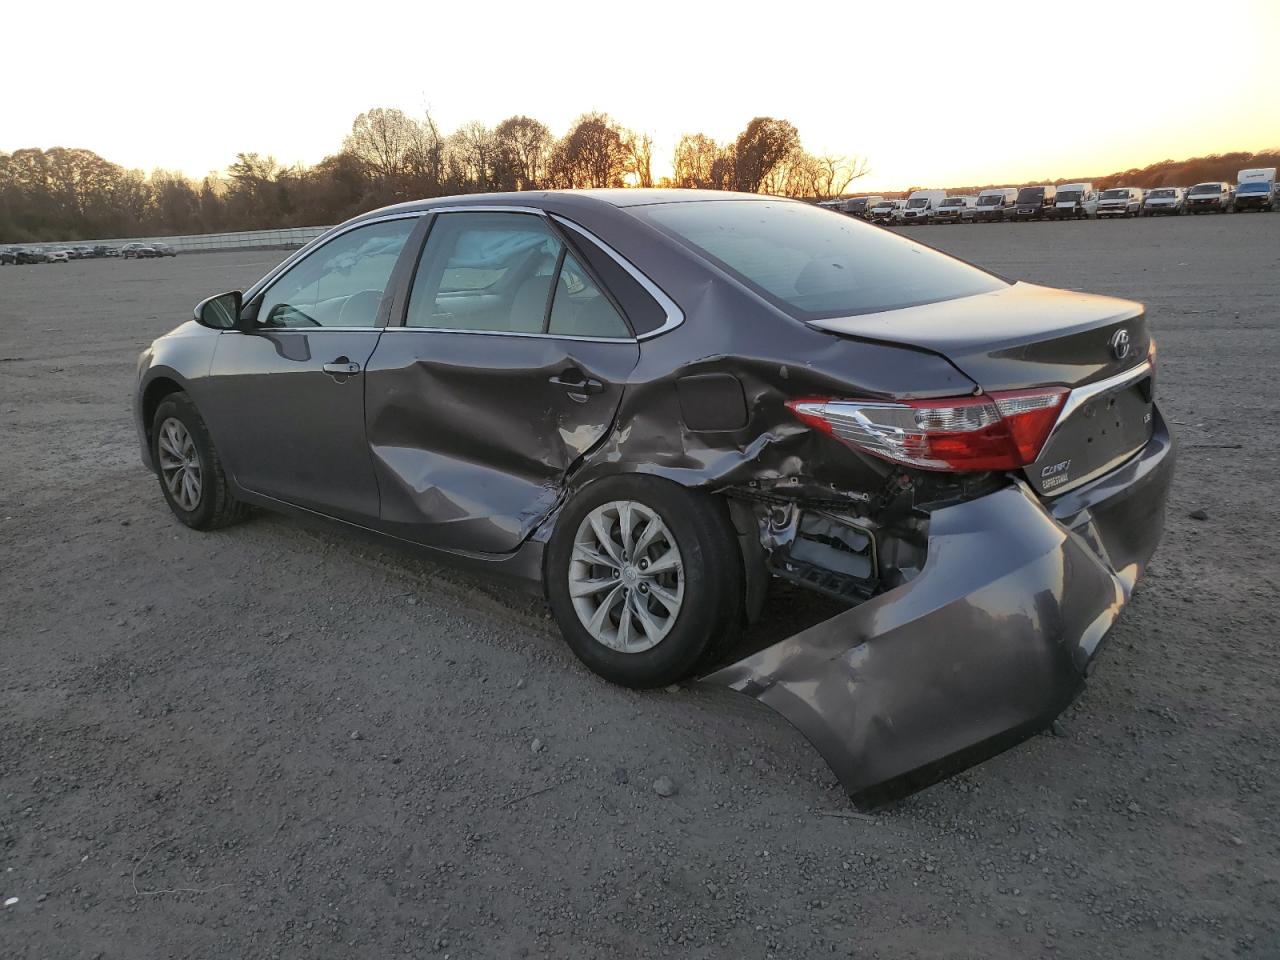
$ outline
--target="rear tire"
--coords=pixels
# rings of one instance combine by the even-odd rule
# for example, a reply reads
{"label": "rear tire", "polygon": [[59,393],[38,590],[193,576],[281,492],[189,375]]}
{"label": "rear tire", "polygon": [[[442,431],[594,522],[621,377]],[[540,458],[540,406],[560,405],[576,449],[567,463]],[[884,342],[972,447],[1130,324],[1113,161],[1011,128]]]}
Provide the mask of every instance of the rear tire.
{"label": "rear tire", "polygon": [[544,580],[552,611],[570,648],[592,671],[614,683],[635,688],[661,687],[689,676],[730,638],[744,605],[743,562],[726,504],[720,499],[659,478],[629,475],[606,478],[591,484],[570,501],[559,518],[547,552]]}
{"label": "rear tire", "polygon": [[194,529],[205,531],[221,528],[242,520],[248,509],[233,498],[220,460],[207,427],[193,402],[183,393],[174,393],[160,403],[152,420],[151,451],[162,493],[172,512],[184,524]]}

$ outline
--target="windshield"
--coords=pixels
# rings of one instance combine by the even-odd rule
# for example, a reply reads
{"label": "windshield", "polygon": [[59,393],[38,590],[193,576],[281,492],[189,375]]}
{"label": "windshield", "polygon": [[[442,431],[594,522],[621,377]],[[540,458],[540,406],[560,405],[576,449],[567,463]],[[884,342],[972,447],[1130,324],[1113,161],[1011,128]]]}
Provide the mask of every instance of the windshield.
{"label": "windshield", "polygon": [[1101,199],[1127,199],[1129,196],[1129,190],[1126,188],[1104,190],[1101,195]]}
{"label": "windshield", "polygon": [[874,205],[873,210],[892,210],[895,205],[894,201],[883,201]]}
{"label": "windshield", "polygon": [[1173,189],[1163,188],[1154,190],[1150,193],[1149,197],[1153,199],[1162,198],[1172,198],[1176,197],[1176,191]]}
{"label": "windshield", "polygon": [[1078,190],[1069,190],[1065,191],[1058,191],[1056,195],[1057,202],[1079,202],[1082,196],[1082,191]]}
{"label": "windshield", "polygon": [[964,199],[959,197],[955,197],[953,198],[947,198],[942,201],[941,206],[947,207],[964,206]]}
{"label": "windshield", "polygon": [[1252,182],[1239,185],[1237,192],[1238,194],[1253,193],[1267,193],[1270,189],[1270,184],[1263,182]]}
{"label": "windshield", "polygon": [[1042,201],[1044,197],[1044,187],[1024,187],[1019,192],[1017,198],[1017,203],[1037,203]]}
{"label": "windshield", "polygon": [[977,201],[978,205],[986,206],[997,205],[1001,204],[1003,200],[1003,194],[987,194],[979,197]]}
{"label": "windshield", "polygon": [[1003,288],[1007,284],[990,274],[924,246],[850,218],[830,218],[806,204],[782,201],[729,200],[656,204],[630,208],[629,212],[662,228],[800,318],[813,319],[883,311],[979,294]]}
{"label": "windshield", "polygon": [[1190,192],[1193,195],[1218,194],[1222,191],[1220,185],[1215,183],[1209,184],[1202,184],[1194,186]]}
{"label": "windshield", "polygon": [[907,204],[907,208],[912,209],[919,209],[927,206],[929,202],[927,198],[917,198],[908,200]]}

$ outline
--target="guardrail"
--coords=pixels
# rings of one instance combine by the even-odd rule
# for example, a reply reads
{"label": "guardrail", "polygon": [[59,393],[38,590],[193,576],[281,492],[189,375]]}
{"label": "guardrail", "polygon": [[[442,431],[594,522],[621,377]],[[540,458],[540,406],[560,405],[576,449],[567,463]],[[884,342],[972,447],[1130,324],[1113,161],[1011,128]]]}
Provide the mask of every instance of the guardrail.
{"label": "guardrail", "polygon": [[28,245],[46,248],[104,245],[118,247],[128,243],[140,243],[161,242],[169,245],[179,252],[195,252],[252,248],[297,248],[328,230],[328,226],[316,226],[179,236],[136,237],[35,243]]}

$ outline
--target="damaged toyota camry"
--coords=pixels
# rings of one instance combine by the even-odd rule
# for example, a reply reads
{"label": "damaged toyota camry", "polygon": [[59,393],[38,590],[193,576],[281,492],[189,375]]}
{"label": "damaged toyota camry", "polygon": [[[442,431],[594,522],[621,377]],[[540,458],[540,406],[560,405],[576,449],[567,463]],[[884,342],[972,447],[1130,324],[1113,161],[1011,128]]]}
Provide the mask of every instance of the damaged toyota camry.
{"label": "damaged toyota camry", "polygon": [[[517,579],[543,592],[570,647],[589,668],[615,683],[648,688],[696,675],[756,698],[781,713],[817,747],[856,803],[874,804],[983,758],[1047,725],[1075,696],[1159,540],[1174,457],[1172,440],[1154,402],[1156,352],[1141,304],[1006,280],[892,233],[797,201],[716,192],[629,190],[468,196],[402,204],[363,215],[316,238],[249,289],[212,296],[140,357],[135,409],[143,456],[176,518],[201,531],[231,524],[251,505],[320,517]],[[778,577],[840,600],[836,616],[734,662],[732,644]]]}

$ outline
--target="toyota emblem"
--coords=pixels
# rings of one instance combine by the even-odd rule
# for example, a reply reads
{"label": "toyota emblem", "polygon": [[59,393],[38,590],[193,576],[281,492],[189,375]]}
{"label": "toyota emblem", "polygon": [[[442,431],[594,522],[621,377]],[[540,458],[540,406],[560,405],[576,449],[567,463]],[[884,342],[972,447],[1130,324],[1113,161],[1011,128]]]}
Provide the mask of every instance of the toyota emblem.
{"label": "toyota emblem", "polygon": [[1111,337],[1110,344],[1113,354],[1117,360],[1123,360],[1130,354],[1130,339],[1128,331],[1122,328],[1116,331],[1114,335]]}

